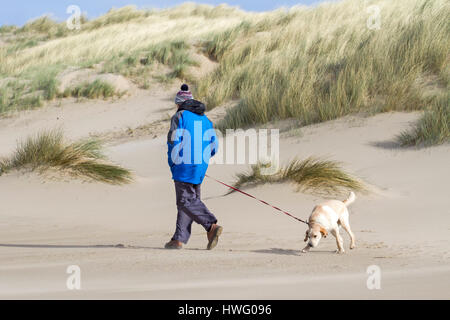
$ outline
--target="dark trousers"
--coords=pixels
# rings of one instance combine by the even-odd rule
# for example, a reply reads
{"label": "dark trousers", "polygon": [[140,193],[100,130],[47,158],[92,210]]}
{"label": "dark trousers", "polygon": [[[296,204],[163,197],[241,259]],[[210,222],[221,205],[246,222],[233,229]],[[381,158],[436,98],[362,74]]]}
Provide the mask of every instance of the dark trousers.
{"label": "dark trousers", "polygon": [[191,226],[194,221],[203,226],[206,231],[209,231],[213,224],[217,223],[216,217],[212,214],[201,200],[201,195],[200,184],[196,185],[182,182],[174,181],[176,193],[176,201],[178,212],[176,226],[176,230],[172,240],[176,240],[186,244],[190,238],[191,232]]}

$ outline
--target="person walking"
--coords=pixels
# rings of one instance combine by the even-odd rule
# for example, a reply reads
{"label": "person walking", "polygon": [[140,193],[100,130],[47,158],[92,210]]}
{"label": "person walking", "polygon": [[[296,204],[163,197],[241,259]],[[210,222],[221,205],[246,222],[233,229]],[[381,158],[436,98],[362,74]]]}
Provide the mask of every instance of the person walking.
{"label": "person walking", "polygon": [[175,187],[177,209],[178,209],[175,233],[169,242],[165,244],[165,249],[181,249],[188,241],[191,235],[191,227],[193,222],[200,224],[207,233],[207,250],[215,248],[224,228],[217,224],[216,218],[201,200],[201,185],[205,176],[210,160],[218,151],[218,140],[212,123],[204,113],[206,109],[204,104],[194,99],[187,84],[183,84],[175,99],[177,110],[175,114],[171,119],[171,123],[167,138],[168,152],[168,161]]}

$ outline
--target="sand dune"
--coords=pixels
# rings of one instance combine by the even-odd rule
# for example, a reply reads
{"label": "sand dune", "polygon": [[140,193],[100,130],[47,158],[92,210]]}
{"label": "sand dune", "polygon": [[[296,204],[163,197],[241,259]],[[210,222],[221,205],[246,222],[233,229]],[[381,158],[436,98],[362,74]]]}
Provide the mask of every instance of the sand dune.
{"label": "sand dune", "polygon": [[[281,161],[287,161],[295,156],[324,155],[343,162],[345,167],[373,185],[379,191],[368,196],[360,195],[352,207],[350,220],[357,239],[357,248],[344,255],[334,254],[336,244],[331,236],[309,254],[301,254],[305,226],[239,194],[223,196],[227,190],[213,181],[205,180],[202,197],[226,229],[218,247],[212,251],[206,251],[206,237],[200,226],[195,226],[193,237],[184,250],[174,252],[161,249],[173,233],[176,214],[174,189],[166,162],[165,135],[159,134],[110,142],[108,154],[112,160],[133,170],[136,177],[135,183],[122,187],[76,181],[47,180],[31,173],[11,173],[0,178],[0,298],[112,298],[199,298],[288,298],[428,298],[449,299],[450,291],[447,285],[450,279],[450,218],[448,206],[450,147],[446,145],[420,150],[415,149],[399,150],[392,142],[393,137],[417,118],[418,114],[389,113],[367,118],[350,117],[304,128],[294,134],[284,133],[280,142]],[[71,139],[123,130],[162,119],[162,129],[165,115],[173,112],[172,101],[164,91],[153,93],[142,93],[119,102],[71,103],[28,112],[0,121],[0,155],[11,151],[16,140],[40,129],[62,126]],[[323,200],[318,197],[297,193],[292,185],[282,184],[248,189],[253,194],[277,205],[301,217],[307,217],[314,204]],[[212,165],[208,172],[212,176],[231,183],[234,174],[246,166]],[[381,290],[368,290],[366,268],[374,264],[382,268]],[[78,265],[81,269],[81,290],[70,291],[66,287],[68,265]]]}

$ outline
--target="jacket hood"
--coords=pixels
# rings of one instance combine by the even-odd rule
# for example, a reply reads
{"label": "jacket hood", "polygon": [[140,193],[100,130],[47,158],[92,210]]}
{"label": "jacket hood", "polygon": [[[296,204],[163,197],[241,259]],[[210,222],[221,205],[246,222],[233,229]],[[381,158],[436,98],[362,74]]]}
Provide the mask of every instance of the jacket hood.
{"label": "jacket hood", "polygon": [[202,102],[192,99],[188,100],[187,100],[180,105],[178,109],[178,111],[186,110],[194,113],[200,115],[204,115],[206,109],[205,105]]}

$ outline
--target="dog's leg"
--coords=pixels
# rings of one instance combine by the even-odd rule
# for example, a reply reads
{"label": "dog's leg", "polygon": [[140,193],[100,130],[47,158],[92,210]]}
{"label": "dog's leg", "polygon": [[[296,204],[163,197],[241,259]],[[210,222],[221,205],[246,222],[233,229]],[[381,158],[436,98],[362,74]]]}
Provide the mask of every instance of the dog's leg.
{"label": "dog's leg", "polygon": [[332,229],[331,232],[336,239],[337,246],[338,248],[337,253],[345,253],[345,251],[343,245],[343,240],[339,233],[339,229],[337,227],[336,229]]}
{"label": "dog's leg", "polygon": [[307,253],[311,248],[308,244],[306,247],[302,249],[302,253]]}
{"label": "dog's leg", "polygon": [[340,219],[341,224],[344,229],[349,235],[351,240],[350,249],[354,249],[356,246],[355,241],[355,237],[352,231],[351,230],[349,223],[348,216],[345,216]]}
{"label": "dog's leg", "polygon": [[[307,242],[309,237],[309,229],[307,229],[305,233],[304,243],[305,242]],[[311,248],[308,244],[306,247],[302,249],[303,254],[304,253],[308,252]]]}

